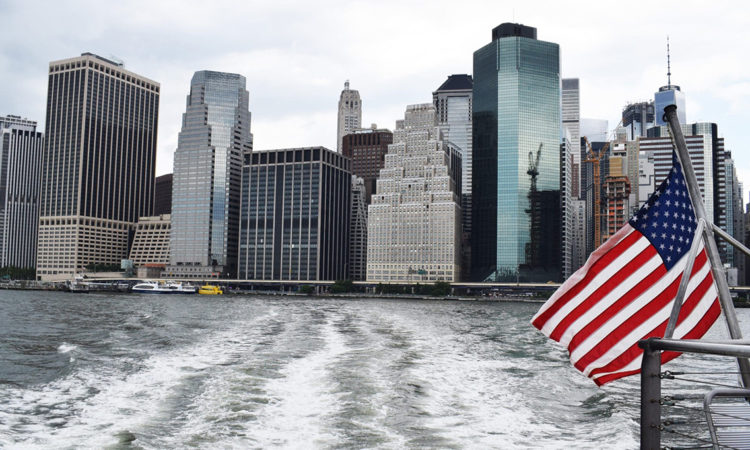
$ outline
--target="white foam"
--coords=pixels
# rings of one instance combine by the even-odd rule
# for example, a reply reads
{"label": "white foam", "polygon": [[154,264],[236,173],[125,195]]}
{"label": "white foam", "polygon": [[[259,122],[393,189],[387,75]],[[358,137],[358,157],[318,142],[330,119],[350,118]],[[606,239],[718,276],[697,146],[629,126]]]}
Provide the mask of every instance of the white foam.
{"label": "white foam", "polygon": [[58,353],[64,353],[62,354],[68,353],[78,348],[78,346],[70,344],[63,342],[57,349]]}

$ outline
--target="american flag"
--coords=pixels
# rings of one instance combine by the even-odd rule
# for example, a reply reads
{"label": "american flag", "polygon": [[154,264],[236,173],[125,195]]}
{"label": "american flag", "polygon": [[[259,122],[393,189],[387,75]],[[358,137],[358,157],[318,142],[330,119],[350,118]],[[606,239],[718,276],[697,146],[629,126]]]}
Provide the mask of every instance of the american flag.
{"label": "american flag", "polygon": [[[574,367],[600,385],[628,375],[639,373],[642,351],[637,344],[639,340],[651,337],[663,337],[685,266],[697,223],[680,165],[673,152],[673,168],[667,177],[638,212],[615,234],[591,254],[585,265],[576,272],[557,290],[532,319],[532,324],[546,335],[567,347]],[[673,338],[684,339],[697,339],[705,334],[720,314],[718,297],[706,251],[701,241]],[[679,353],[663,352],[662,363],[677,357]]]}

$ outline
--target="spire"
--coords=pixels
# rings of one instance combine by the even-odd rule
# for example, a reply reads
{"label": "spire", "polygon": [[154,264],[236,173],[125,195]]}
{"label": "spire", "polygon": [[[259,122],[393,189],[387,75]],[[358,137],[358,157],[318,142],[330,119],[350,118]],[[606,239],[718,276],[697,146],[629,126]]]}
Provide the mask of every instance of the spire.
{"label": "spire", "polygon": [[345,90],[349,90],[349,80],[346,80],[345,83]]}
{"label": "spire", "polygon": [[667,71],[668,79],[668,87],[671,88],[671,72],[670,57],[669,36],[667,36],[667,59],[668,73]]}

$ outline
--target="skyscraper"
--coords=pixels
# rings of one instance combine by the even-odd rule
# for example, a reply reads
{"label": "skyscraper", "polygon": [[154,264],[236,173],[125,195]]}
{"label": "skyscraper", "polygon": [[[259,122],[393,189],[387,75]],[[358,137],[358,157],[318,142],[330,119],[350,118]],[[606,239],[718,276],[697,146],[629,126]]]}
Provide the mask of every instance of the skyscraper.
{"label": "skyscraper", "polygon": [[561,94],[562,108],[562,122],[563,128],[567,129],[570,133],[571,150],[573,158],[571,165],[571,196],[576,199],[580,197],[580,171],[581,163],[580,152],[578,147],[580,142],[580,90],[578,78],[562,79],[562,90]]}
{"label": "skyscraper", "polygon": [[9,115],[0,119],[0,267],[13,266],[23,268],[34,268],[36,264],[37,230],[39,215],[39,195],[42,163],[43,141],[42,133],[36,131],[36,122]]}
{"label": "skyscraper", "polygon": [[370,203],[371,196],[375,191],[376,182],[380,171],[384,166],[388,147],[393,141],[393,133],[387,129],[378,129],[374,123],[371,128],[354,130],[343,137],[343,144],[341,152],[345,156],[351,159],[353,174],[363,179],[366,192],[366,204]]}
{"label": "skyscraper", "polygon": [[470,250],[471,234],[472,227],[471,222],[472,153],[472,106],[473,80],[471,75],[461,74],[453,74],[433,93],[433,103],[436,109],[438,123],[443,133],[443,139],[458,147],[462,158],[461,178],[462,238],[462,278],[469,279],[470,275],[471,254]]}
{"label": "skyscraper", "polygon": [[122,64],[85,52],[80,57],[51,62],[49,68],[46,124],[37,255],[37,278],[46,279],[70,277],[90,264],[118,265],[128,254],[129,239],[138,217],[151,215],[154,195],[154,178],[160,85],[156,82],[124,69]]}
{"label": "skyscraper", "polygon": [[654,101],[644,102],[630,103],[623,109],[622,116],[623,127],[627,129],[627,141],[634,141],[638,136],[643,137],[647,136],[647,130],[655,125]]}
{"label": "skyscraper", "polygon": [[338,105],[337,149],[338,153],[342,151],[342,147],[343,137],[355,130],[361,128],[362,110],[362,106],[360,96],[358,91],[349,89],[349,82],[347,79],[344,90],[341,93]]}
{"label": "skyscraper", "polygon": [[336,280],[348,278],[347,270],[352,180],[349,158],[322,147],[261,151],[246,154],[243,168],[238,276],[243,279],[264,280]]}
{"label": "skyscraper", "polygon": [[377,183],[377,191],[368,210],[367,280],[396,282],[417,281],[458,281],[460,274],[460,241],[461,219],[459,190],[461,161],[458,148],[441,140],[441,133],[436,121],[435,107],[430,104],[408,105],[404,120],[398,121],[394,135],[394,143],[390,145],[385,166]]}
{"label": "skyscraper", "polygon": [[367,204],[365,184],[362,178],[355,175],[352,178],[352,192],[351,197],[349,241],[349,256],[348,279],[356,281],[366,281],[367,230]]}
{"label": "skyscraper", "polygon": [[156,177],[155,182],[154,209],[153,215],[171,214],[173,175],[172,173]]}
{"label": "skyscraper", "polygon": [[504,23],[492,30],[492,42],[474,53],[473,117],[472,270],[474,280],[548,281],[560,279],[560,169],[561,103],[558,44],[537,40],[535,28],[518,24]]}
{"label": "skyscraper", "polygon": [[236,74],[208,71],[198,71],[193,75],[174,161],[171,224],[171,261],[166,273],[174,276],[203,278],[214,276],[234,276],[236,272],[241,173],[244,154],[252,151],[251,116],[248,109],[249,97],[244,76]]}

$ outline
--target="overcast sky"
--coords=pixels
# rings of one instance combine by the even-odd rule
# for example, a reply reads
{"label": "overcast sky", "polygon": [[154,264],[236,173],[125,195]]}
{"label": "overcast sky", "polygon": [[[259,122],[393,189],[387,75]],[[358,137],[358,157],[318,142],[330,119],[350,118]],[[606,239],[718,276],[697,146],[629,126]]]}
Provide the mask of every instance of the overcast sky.
{"label": "overcast sky", "polygon": [[666,84],[666,36],[671,38],[673,81],[686,93],[688,121],[716,121],[727,148],[733,152],[741,179],[750,181],[750,127],[748,123],[750,99],[750,9],[745,2],[666,1],[646,2],[430,1],[329,2],[261,1],[55,1],[45,2],[0,0],[0,16],[3,20],[0,48],[0,115],[15,114],[39,121],[43,131],[46,100],[48,62],[90,52],[123,60],[127,69],[162,83],[156,174],[170,173],[191,76],[195,71],[205,69],[239,73],[247,77],[255,149],[321,145],[335,149],[337,100],[346,80],[361,93],[364,124],[392,128],[408,104],[431,102],[431,93],[452,73],[472,73],[472,53],[490,41],[492,28],[503,22],[517,22],[538,28],[538,39],[560,44],[562,76],[581,78],[581,117],[608,119],[614,129],[625,103],[651,99],[658,87]]}

